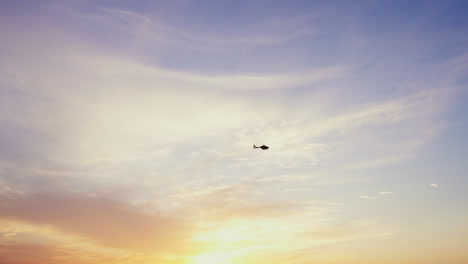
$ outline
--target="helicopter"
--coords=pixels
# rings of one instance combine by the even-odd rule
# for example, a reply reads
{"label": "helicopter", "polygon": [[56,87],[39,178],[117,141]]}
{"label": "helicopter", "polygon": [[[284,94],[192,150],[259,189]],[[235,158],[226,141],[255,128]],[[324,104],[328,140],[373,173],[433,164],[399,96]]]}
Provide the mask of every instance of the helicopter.
{"label": "helicopter", "polygon": [[254,149],[259,148],[261,148],[263,150],[269,149],[269,147],[265,145],[263,145],[259,147],[258,147],[254,145],[253,146]]}

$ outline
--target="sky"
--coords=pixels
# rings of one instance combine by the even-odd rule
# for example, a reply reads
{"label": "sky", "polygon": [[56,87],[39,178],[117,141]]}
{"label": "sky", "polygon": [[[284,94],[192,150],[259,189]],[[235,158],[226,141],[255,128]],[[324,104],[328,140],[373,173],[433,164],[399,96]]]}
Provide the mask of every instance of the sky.
{"label": "sky", "polygon": [[[468,1],[367,1],[183,0],[125,1],[121,0],[0,1],[0,264],[344,264],[409,264],[468,263],[468,159],[468,15]],[[269,145],[269,150],[253,149],[253,145]]]}

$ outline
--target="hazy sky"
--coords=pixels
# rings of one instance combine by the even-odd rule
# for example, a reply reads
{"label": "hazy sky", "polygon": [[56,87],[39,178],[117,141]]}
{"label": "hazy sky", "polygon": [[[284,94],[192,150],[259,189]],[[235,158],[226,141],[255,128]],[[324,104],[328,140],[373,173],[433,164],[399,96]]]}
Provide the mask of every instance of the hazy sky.
{"label": "hazy sky", "polygon": [[[468,104],[468,1],[285,1],[261,0],[125,1],[121,0],[17,1],[0,2],[0,264],[248,264],[413,264],[468,263]],[[270,146],[270,150],[252,149],[252,144]]]}

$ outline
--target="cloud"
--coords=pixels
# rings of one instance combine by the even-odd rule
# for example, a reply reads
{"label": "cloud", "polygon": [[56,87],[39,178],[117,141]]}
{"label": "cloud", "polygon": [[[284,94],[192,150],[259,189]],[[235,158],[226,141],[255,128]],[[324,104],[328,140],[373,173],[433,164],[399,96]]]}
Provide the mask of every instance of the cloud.
{"label": "cloud", "polygon": [[363,220],[359,220],[353,221],[349,223],[343,223],[321,227],[314,231],[306,233],[314,239],[323,240],[336,240],[334,241],[355,239],[365,237],[372,237],[385,236],[391,234],[388,230],[384,230],[379,222],[374,219],[367,219]]}
{"label": "cloud", "polygon": [[275,201],[261,199],[261,195],[255,191],[260,186],[253,184],[240,184],[226,185],[209,185],[202,187],[190,187],[182,189],[173,199],[185,207],[185,209],[191,215],[209,222],[214,221],[223,221],[233,219],[277,218],[287,213],[291,213],[295,212],[297,208],[301,207],[301,203],[281,200],[279,199]]}
{"label": "cloud", "polygon": [[380,191],[379,194],[385,195],[389,194],[393,194],[393,192],[387,191]]}
{"label": "cloud", "polygon": [[39,264],[61,264],[65,263],[82,264],[92,263],[97,264],[113,263],[117,264],[140,263],[168,263],[181,264],[174,258],[170,259],[163,256],[144,254],[134,254],[124,251],[115,251],[107,249],[98,249],[95,247],[76,247],[67,242],[60,244],[38,243],[23,241],[18,241],[14,242],[0,242],[0,263],[17,264],[28,264],[32,263]]}
{"label": "cloud", "polygon": [[[63,57],[59,51],[46,59],[50,62],[45,67],[33,62],[46,60],[35,56],[29,58],[32,64],[20,71],[30,83],[31,98],[43,98],[43,101],[6,96],[2,100],[11,116],[5,115],[12,122],[2,125],[9,134],[2,137],[9,151],[0,154],[15,156],[53,156],[49,159],[59,159],[64,157],[75,160],[78,164],[102,162],[116,164],[128,157],[135,159],[147,157],[144,148],[157,148],[168,143],[175,147],[181,142],[201,142],[195,149],[206,143],[200,138],[212,136],[225,140],[219,144],[233,146],[233,140],[229,137],[233,131],[247,129],[243,137],[235,140],[234,145],[248,139],[263,139],[273,144],[269,158],[265,162],[283,168],[289,168],[318,164],[320,154],[336,159],[336,164],[356,168],[375,166],[410,158],[425,144],[437,135],[443,127],[443,123],[434,120],[447,95],[443,89],[435,89],[435,84],[422,91],[412,91],[366,103],[344,96],[336,96],[327,90],[347,92],[348,88],[317,84],[350,76],[351,68],[342,65],[314,68],[295,73],[254,73],[214,74],[179,71],[111,56],[97,56],[89,53]],[[106,10],[128,18],[136,23],[149,24],[143,15]],[[280,127],[280,123],[292,117],[300,117],[301,122]],[[367,90],[350,81],[351,90]],[[270,96],[270,90],[280,93],[280,97]],[[298,92],[297,100],[287,97]],[[44,155],[37,153],[38,149],[45,150]],[[320,112],[329,107],[333,112]],[[308,87],[307,92],[295,88]],[[258,120],[264,121],[265,125],[258,125]],[[223,159],[231,154],[221,153]],[[18,111],[19,105],[27,106]],[[254,160],[251,164],[258,164],[259,160]]]}
{"label": "cloud", "polygon": [[[20,243],[22,244],[14,243],[0,243],[0,263],[19,264],[33,263],[42,264],[54,264],[60,262],[53,259],[66,259],[70,258],[73,253],[67,250],[52,246],[44,245],[32,244]],[[74,258],[75,263],[86,263]]]}
{"label": "cloud", "polygon": [[298,182],[305,181],[307,180],[315,177],[314,175],[300,174],[287,174],[278,176],[270,177],[265,177],[254,180],[259,183],[279,183]]}
{"label": "cloud", "polygon": [[[194,90],[197,89],[208,91],[212,89],[245,90],[291,89],[306,85],[310,85],[329,80],[340,78],[346,75],[350,69],[344,66],[314,68],[293,73],[286,73],[282,72],[278,73],[262,74],[255,73],[231,74],[207,74],[170,70],[154,66],[137,63],[127,60],[113,58],[100,56],[80,56],[71,57],[77,65],[91,75],[107,81],[121,87],[127,83],[139,84],[140,89],[147,87],[154,87],[155,82],[166,91],[170,88],[181,89],[189,87]],[[107,79],[107,77],[117,75],[122,76],[118,79],[125,82],[120,82],[116,83],[112,80]]]}
{"label": "cloud", "polygon": [[[334,158],[342,158],[345,166],[356,169],[380,166],[384,164],[393,163],[414,157],[420,148],[433,139],[445,126],[444,122],[437,121],[439,115],[443,108],[447,106],[447,100],[452,94],[451,90],[434,88],[435,89],[421,89],[395,98],[387,98],[379,102],[370,102],[366,104],[357,104],[350,106],[351,110],[318,121],[319,126],[312,130],[316,137],[321,138],[324,144],[328,143],[327,150],[333,153]],[[351,99],[350,103],[355,104]]]}
{"label": "cloud", "polygon": [[138,42],[148,42],[147,45],[164,44],[168,44],[179,47],[185,48],[211,51],[232,49],[241,46],[274,45],[279,45],[302,37],[311,36],[317,31],[308,23],[312,16],[308,15],[299,17],[280,19],[265,19],[249,24],[249,27],[243,27],[242,31],[238,30],[238,24],[228,30],[225,26],[222,31],[218,31],[216,26],[212,24],[209,28],[203,27],[187,27],[183,28],[172,26],[168,23],[168,19],[160,19],[162,15],[151,15],[148,11],[145,15],[135,11],[113,8],[91,7],[92,12],[83,13],[79,10],[68,9],[68,11],[71,15],[96,27],[106,28],[113,31],[118,32],[121,37],[129,37]]}
{"label": "cloud", "polygon": [[428,184],[431,186],[435,188],[439,187],[438,186],[438,184],[432,183],[433,184]]}
{"label": "cloud", "polygon": [[360,198],[365,199],[375,199],[373,197],[366,195],[361,195]]}
{"label": "cloud", "polygon": [[124,248],[134,250],[155,250],[160,251],[173,250],[180,246],[188,235],[188,227],[179,219],[155,213],[151,214],[144,213],[139,209],[122,202],[98,197],[57,194],[41,194],[21,195],[4,201],[0,206],[0,218],[26,222],[31,224],[52,226],[62,232],[79,235],[108,247]]}

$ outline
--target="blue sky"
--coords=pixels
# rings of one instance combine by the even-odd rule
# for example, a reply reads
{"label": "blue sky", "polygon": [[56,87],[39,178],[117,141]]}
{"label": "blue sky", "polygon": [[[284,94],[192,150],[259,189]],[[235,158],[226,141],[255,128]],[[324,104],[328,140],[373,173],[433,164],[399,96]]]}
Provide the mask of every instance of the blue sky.
{"label": "blue sky", "polygon": [[[0,5],[0,198],[0,263],[57,263],[57,258],[72,263],[271,264],[334,263],[462,263],[468,260],[465,248],[467,232],[466,157],[468,40],[467,1],[75,1],[3,1]],[[271,146],[269,150],[252,149],[252,144]]]}

